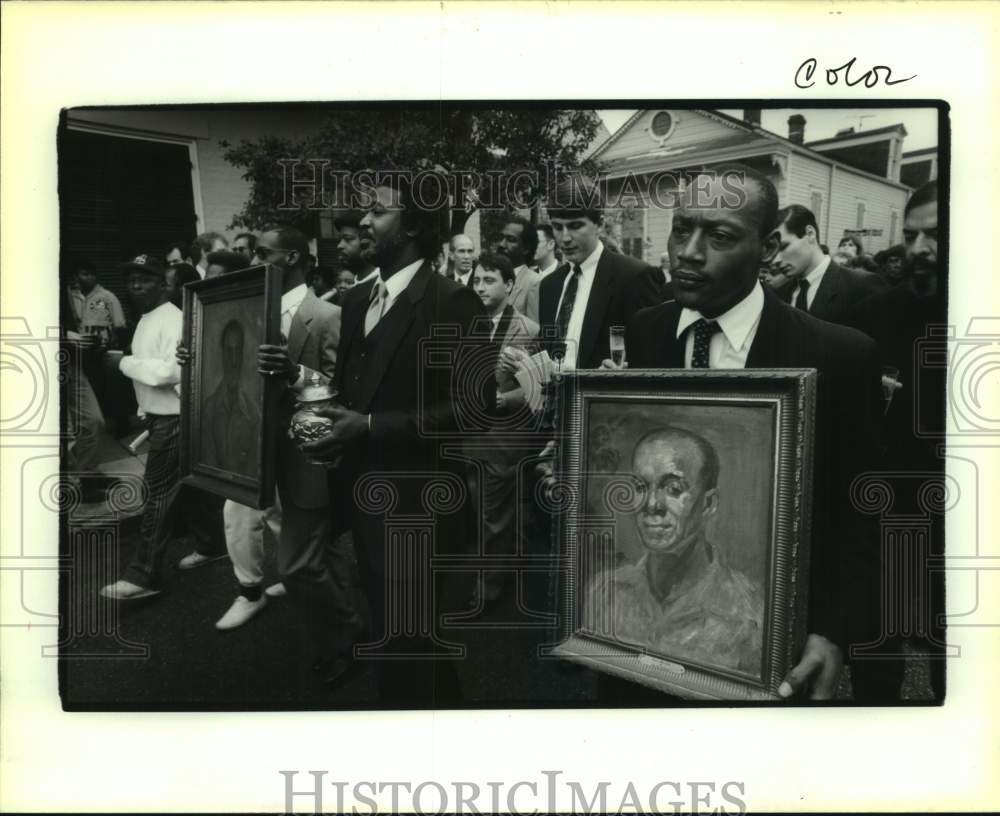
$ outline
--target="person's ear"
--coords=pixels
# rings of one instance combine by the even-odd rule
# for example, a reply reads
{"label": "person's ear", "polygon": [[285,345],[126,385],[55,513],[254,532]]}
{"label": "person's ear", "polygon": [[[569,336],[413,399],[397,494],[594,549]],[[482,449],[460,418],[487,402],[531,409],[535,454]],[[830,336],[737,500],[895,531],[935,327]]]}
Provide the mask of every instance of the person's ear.
{"label": "person's ear", "polygon": [[778,252],[780,245],[780,231],[775,229],[763,239],[763,252],[760,260],[762,264],[770,264]]}
{"label": "person's ear", "polygon": [[703,501],[703,510],[702,514],[706,521],[716,514],[718,506],[718,488],[712,488],[706,492]]}
{"label": "person's ear", "polygon": [[507,296],[510,296],[515,282],[514,280],[505,281],[505,289]]}

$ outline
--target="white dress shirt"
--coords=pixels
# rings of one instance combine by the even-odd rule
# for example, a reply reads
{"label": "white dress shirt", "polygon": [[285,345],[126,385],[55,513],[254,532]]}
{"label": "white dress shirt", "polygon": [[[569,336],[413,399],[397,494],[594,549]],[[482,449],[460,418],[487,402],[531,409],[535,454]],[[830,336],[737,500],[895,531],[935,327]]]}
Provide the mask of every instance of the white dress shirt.
{"label": "white dress shirt", "polygon": [[367,275],[364,278],[356,279],[354,286],[357,286],[365,283],[373,279],[378,279],[380,275],[380,268],[376,267]]}
{"label": "white dress shirt", "polygon": [[470,279],[474,270],[468,270],[470,271],[462,275],[456,273],[455,279],[460,285],[467,286]]}
{"label": "white dress shirt", "polygon": [[[823,260],[804,277],[809,282],[809,287],[806,293],[807,309],[811,309],[816,293],[823,278],[831,262],[830,256],[824,255]],[[790,304],[794,306],[799,293],[800,288],[797,282],[791,298]]]}
{"label": "white dress shirt", "polygon": [[[749,294],[725,313],[715,319],[721,330],[712,336],[709,346],[709,369],[741,369],[745,367],[748,354],[757,332],[765,300],[762,285],[758,281]],[[680,338],[686,329],[703,316],[693,309],[683,308],[679,318],[676,337]],[[685,342],[685,368],[691,368],[694,344],[694,330],[688,332]]]}
{"label": "white dress shirt", "polygon": [[544,279],[548,275],[555,271],[559,266],[559,262],[557,258],[550,266],[545,269],[539,269],[538,275],[540,279]]}
{"label": "white dress shirt", "polygon": [[282,294],[281,301],[281,333],[284,339],[284,343],[287,344],[292,321],[295,315],[308,293],[308,289],[307,284],[303,283],[288,291]]}
{"label": "white dress shirt", "polygon": [[[603,243],[599,240],[593,253],[580,264],[581,273],[577,288],[575,300],[567,329],[565,356],[562,365],[562,370],[571,370],[576,368],[578,348],[580,342],[585,314],[598,263],[604,248]],[[556,312],[558,318],[566,290],[574,274],[571,270],[566,277]]]}
{"label": "white dress shirt", "polygon": [[201,279],[205,279],[207,274],[207,267],[204,267],[199,263],[195,268]]}
{"label": "white dress shirt", "polygon": [[180,401],[175,387],[180,381],[181,370],[176,360],[177,346],[182,337],[183,313],[173,304],[168,301],[141,316],[132,339],[132,354],[121,359],[119,366],[122,373],[132,379],[140,414],[178,415],[180,411]]}

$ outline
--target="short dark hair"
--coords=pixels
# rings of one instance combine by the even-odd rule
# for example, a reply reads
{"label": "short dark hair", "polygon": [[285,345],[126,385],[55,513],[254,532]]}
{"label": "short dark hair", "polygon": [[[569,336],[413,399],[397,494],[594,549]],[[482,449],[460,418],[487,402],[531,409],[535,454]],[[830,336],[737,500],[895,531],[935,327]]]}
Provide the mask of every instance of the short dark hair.
{"label": "short dark hair", "polygon": [[176,249],[180,252],[182,257],[191,257],[191,244],[183,241],[176,241],[167,245],[163,253],[163,259],[165,263],[168,255]]}
{"label": "short dark hair", "polygon": [[334,271],[331,267],[323,265],[316,265],[309,273],[310,279],[317,276],[321,277],[325,284],[332,287],[334,285],[336,276]]}
{"label": "short dark hair", "polygon": [[905,205],[904,213],[904,217],[909,214],[912,209],[938,200],[938,185],[936,180],[933,180],[916,189]]}
{"label": "short dark hair", "polygon": [[167,268],[168,272],[173,271],[178,287],[197,281],[201,279],[199,274],[195,267],[187,263],[183,262]]}
{"label": "short dark hair", "polygon": [[344,228],[352,228],[356,230],[360,229],[360,223],[364,216],[362,211],[354,209],[348,210],[340,210],[334,218],[334,225],[337,230]]}
{"label": "short dark hair", "polygon": [[441,247],[450,221],[450,205],[447,195],[441,196],[436,207],[428,207],[424,201],[419,201],[411,183],[414,178],[420,178],[422,183],[431,177],[436,178],[440,189],[444,192],[448,190],[447,180],[440,173],[421,172],[411,178],[410,174],[403,172],[393,172],[378,178],[376,186],[384,186],[399,192],[399,202],[402,209],[402,223],[405,230],[415,230],[416,234],[412,240],[417,244],[421,257],[429,261],[434,261],[441,251]]}
{"label": "short dark hair", "polygon": [[82,271],[97,275],[97,268],[92,259],[86,258],[76,258],[71,261],[70,269],[74,275]]}
{"label": "short dark hair", "polygon": [[686,439],[694,444],[702,455],[703,465],[703,486],[706,491],[717,487],[720,468],[718,454],[710,443],[697,433],[674,426],[663,426],[650,430],[639,439],[633,450],[633,454],[642,445],[652,438],[662,436],[677,437]]}
{"label": "short dark hair", "polygon": [[536,224],[535,226],[536,230],[544,232],[548,240],[555,241],[554,231],[550,224],[545,223],[543,224]]}
{"label": "short dark hair", "polygon": [[209,253],[206,257],[206,265],[218,265],[223,267],[226,274],[242,269],[247,268],[247,259],[239,253],[228,250],[217,250]]}
{"label": "short dark hair", "polygon": [[256,235],[250,232],[241,232],[234,237],[233,242],[246,237],[248,246],[251,251],[255,250],[257,241]]}
{"label": "short dark hair", "polygon": [[838,243],[838,248],[846,242],[852,243],[855,247],[858,258],[866,252],[860,239],[856,235],[850,234],[845,234]]}
{"label": "short dark hair", "polygon": [[190,247],[189,255],[196,264],[200,261],[205,253],[210,252],[215,241],[219,240],[226,241],[225,236],[217,232],[212,231],[200,234],[195,238]]}
{"label": "short dark hair", "polygon": [[[758,221],[758,230],[761,238],[765,238],[775,229],[779,226],[778,215],[778,196],[777,191],[772,181],[762,173],[744,164],[738,163],[730,163],[703,171],[720,177],[734,174],[742,176],[745,182],[753,183],[757,188],[760,194],[760,213]],[[694,172],[695,176],[703,173]]]}
{"label": "short dark hair", "polygon": [[603,217],[604,202],[602,193],[598,185],[578,172],[574,172],[562,179],[548,194],[546,202],[546,210],[550,218],[569,218],[584,217],[595,223],[600,223]]}
{"label": "short dark hair", "polygon": [[298,267],[304,269],[308,266],[310,256],[308,239],[300,229],[290,224],[275,224],[267,227],[263,232],[274,232],[277,236],[279,248],[297,252],[299,256],[299,262]]}
{"label": "short dark hair", "polygon": [[810,226],[814,229],[817,241],[819,242],[820,234],[814,213],[807,208],[799,204],[793,204],[778,210],[776,220],[777,226],[784,225],[788,231],[800,238],[804,236],[806,228]]}
{"label": "short dark hair", "polygon": [[487,271],[499,272],[504,282],[513,282],[516,277],[510,259],[505,256],[498,253],[483,253],[479,258],[477,264]]}
{"label": "short dark hair", "polygon": [[518,215],[512,215],[507,217],[506,224],[519,224],[522,228],[521,243],[526,252],[527,262],[532,262],[538,246],[538,238],[536,225],[522,216]]}

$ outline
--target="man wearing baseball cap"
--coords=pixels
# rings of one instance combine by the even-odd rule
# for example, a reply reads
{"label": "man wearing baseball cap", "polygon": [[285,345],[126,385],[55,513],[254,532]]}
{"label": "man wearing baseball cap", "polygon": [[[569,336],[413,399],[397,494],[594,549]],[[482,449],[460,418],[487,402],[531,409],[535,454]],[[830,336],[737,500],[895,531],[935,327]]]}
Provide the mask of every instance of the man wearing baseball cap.
{"label": "man wearing baseball cap", "polygon": [[163,559],[170,534],[174,508],[179,490],[179,420],[180,402],[176,386],[180,380],[180,370],[175,358],[176,348],[182,336],[182,311],[169,300],[166,284],[166,271],[156,254],[141,254],[121,266],[126,278],[129,295],[137,309],[142,313],[132,341],[132,353],[119,360],[119,370],[133,381],[140,414],[145,416],[149,433],[149,450],[144,477],[149,495],[141,521],[139,542],[131,561],[118,581],[103,588],[100,595],[115,600],[135,600],[159,594]]}

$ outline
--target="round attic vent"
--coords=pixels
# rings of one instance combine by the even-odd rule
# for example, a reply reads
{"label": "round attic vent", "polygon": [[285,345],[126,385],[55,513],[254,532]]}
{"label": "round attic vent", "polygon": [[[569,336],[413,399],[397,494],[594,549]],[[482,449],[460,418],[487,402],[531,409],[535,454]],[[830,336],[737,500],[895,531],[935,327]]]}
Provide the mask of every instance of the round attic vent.
{"label": "round attic vent", "polygon": [[651,123],[650,130],[653,137],[658,140],[664,140],[672,132],[675,122],[673,115],[667,111],[659,111],[654,116]]}

